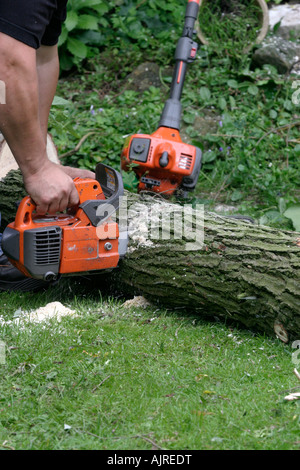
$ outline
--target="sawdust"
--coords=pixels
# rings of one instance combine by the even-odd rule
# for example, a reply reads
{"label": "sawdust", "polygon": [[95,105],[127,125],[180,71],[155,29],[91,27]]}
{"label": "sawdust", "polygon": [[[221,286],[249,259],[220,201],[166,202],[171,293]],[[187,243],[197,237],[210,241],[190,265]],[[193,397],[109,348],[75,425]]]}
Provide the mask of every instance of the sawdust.
{"label": "sawdust", "polygon": [[36,310],[29,312],[24,318],[29,321],[38,323],[46,321],[54,318],[55,319],[60,322],[63,316],[76,316],[76,311],[66,307],[59,302],[55,301],[57,302],[52,302],[43,307],[41,307]]}
{"label": "sawdust", "polygon": [[43,307],[41,307],[35,310],[28,311],[24,311],[21,309],[17,309],[14,314],[13,318],[8,320],[4,317],[0,315],[0,327],[13,327],[17,326],[21,330],[27,330],[30,325],[36,324],[40,324],[44,329],[48,322],[52,320],[56,320],[59,324],[63,317],[70,317],[74,318],[77,317],[76,311],[64,306],[60,302],[56,301],[47,304]]}
{"label": "sawdust", "polygon": [[122,305],[122,307],[127,308],[135,307],[146,308],[151,306],[152,304],[146,299],[142,296],[136,296],[132,299],[126,300]]}

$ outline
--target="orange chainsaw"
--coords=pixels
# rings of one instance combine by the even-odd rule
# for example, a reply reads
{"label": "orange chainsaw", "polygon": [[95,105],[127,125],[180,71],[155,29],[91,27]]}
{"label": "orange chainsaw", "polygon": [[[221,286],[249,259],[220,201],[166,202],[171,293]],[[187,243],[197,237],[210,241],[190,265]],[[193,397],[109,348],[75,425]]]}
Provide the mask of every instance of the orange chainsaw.
{"label": "orange chainsaw", "polygon": [[60,275],[68,275],[86,273],[95,273],[117,267],[120,258],[124,257],[127,247],[127,232],[123,232],[120,237],[118,224],[112,219],[119,206],[123,192],[123,184],[120,173],[100,162],[96,168],[96,179],[84,178],[75,178],[74,182],[79,195],[79,205],[71,210],[55,215],[38,216],[35,212],[36,206],[28,195],[20,203],[16,214],[15,221],[8,225],[2,235],[2,249],[11,262],[24,274],[29,277],[50,281],[56,280]]}
{"label": "orange chainsaw", "polygon": [[171,86],[170,97],[166,102],[160,120],[158,129],[152,135],[142,134],[135,134],[126,142],[121,155],[121,169],[125,171],[134,170],[139,182],[138,191],[146,190],[170,196],[180,189],[181,192],[192,191],[195,187],[200,173],[202,153],[199,148],[182,142],[179,131],[181,118],[181,97],[187,64],[195,60],[198,46],[193,40],[194,25],[198,15],[200,0],[188,0],[185,16],[185,21],[183,33],[177,44],[175,55],[175,66]]}

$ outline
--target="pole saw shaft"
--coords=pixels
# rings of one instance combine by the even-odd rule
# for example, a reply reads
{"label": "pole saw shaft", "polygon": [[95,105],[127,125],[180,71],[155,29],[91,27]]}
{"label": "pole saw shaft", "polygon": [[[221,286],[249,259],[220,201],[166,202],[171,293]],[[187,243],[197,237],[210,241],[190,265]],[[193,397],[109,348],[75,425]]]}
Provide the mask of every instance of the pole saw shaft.
{"label": "pole saw shaft", "polygon": [[192,38],[194,33],[194,28],[195,22],[198,16],[200,0],[189,0],[186,9],[184,26],[182,35],[177,44],[175,55],[175,64],[170,93],[170,98],[166,101],[160,120],[159,127],[166,127],[180,130],[181,112],[181,105],[180,101],[188,63],[192,62],[196,57],[198,45]]}
{"label": "pole saw shaft", "polygon": [[139,180],[138,191],[149,191],[162,194],[167,197],[175,193],[191,191],[195,188],[201,167],[202,152],[200,148],[187,144],[182,141],[179,133],[181,117],[181,96],[188,63],[192,62],[196,57],[198,45],[193,41],[194,27],[199,11],[200,0],[188,0],[185,15],[183,32],[177,44],[175,55],[175,64],[170,91],[170,96],[167,100],[160,118],[159,126],[153,134],[134,134],[128,140],[122,150],[121,166],[124,171],[130,171],[130,166],[134,164],[133,170]]}

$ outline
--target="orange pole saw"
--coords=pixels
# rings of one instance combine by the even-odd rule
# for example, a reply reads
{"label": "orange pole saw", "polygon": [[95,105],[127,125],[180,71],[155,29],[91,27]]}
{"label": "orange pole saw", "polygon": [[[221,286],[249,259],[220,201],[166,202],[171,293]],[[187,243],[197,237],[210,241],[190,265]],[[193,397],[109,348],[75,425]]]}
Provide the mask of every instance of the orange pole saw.
{"label": "orange pole saw", "polygon": [[158,129],[152,135],[142,134],[135,134],[126,142],[121,155],[121,169],[125,171],[133,170],[139,180],[138,191],[151,191],[169,196],[180,190],[184,192],[191,191],[195,188],[200,173],[202,153],[199,148],[182,142],[179,131],[181,118],[181,97],[187,66],[191,62],[195,61],[198,45],[193,39],[194,25],[198,15],[200,0],[188,0],[185,16],[185,22],[182,36],[178,42],[175,54],[175,66],[171,86],[170,97],[166,102],[160,120]]}
{"label": "orange pole saw", "polygon": [[79,205],[74,209],[53,216],[49,215],[41,216],[34,213],[36,206],[28,195],[20,203],[16,214],[15,221],[7,226],[3,233],[2,240],[2,249],[11,262],[26,276],[47,281],[56,280],[59,276],[86,273],[95,273],[117,267],[120,258],[125,255],[127,247],[127,233],[123,232],[121,238],[118,225],[113,219],[114,212],[118,209],[123,192],[123,186],[121,175],[113,169],[99,162],[96,168],[96,179],[84,178],[75,178],[74,182],[79,195]]}

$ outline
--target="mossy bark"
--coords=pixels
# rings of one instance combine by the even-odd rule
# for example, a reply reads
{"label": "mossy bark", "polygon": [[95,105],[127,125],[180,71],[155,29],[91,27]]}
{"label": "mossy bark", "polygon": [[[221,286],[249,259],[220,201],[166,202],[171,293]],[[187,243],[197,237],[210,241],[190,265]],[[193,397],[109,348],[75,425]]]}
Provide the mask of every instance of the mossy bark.
{"label": "mossy bark", "polygon": [[14,220],[17,208],[17,204],[26,194],[20,170],[11,170],[0,182],[0,202],[1,224],[1,230],[2,232],[6,225]]}
{"label": "mossy bark", "polygon": [[[180,240],[175,239],[172,232],[170,239],[149,240],[138,235],[147,232],[144,226],[148,224],[148,235],[153,221],[150,217],[146,221],[141,214],[145,214],[144,208],[139,215],[138,205],[133,195],[130,204],[136,205],[137,217],[133,217],[129,227],[131,231],[129,249],[118,275],[121,282],[139,291],[148,299],[170,308],[183,307],[204,316],[211,316],[236,320],[251,329],[278,336],[281,340],[287,342],[300,336],[300,233],[281,231],[265,226],[259,226],[211,213],[204,213],[204,236],[203,245],[193,250],[187,250],[188,237],[184,237]],[[141,206],[153,208],[155,204],[161,207],[162,214],[167,214],[167,203],[148,198],[138,202]],[[197,217],[197,211],[193,210],[190,216],[194,224]]]}
{"label": "mossy bark", "polygon": [[[285,342],[300,338],[300,234],[246,223],[242,221],[209,213],[204,213],[204,219],[199,211],[193,209],[184,214],[187,230],[182,230],[183,207],[178,204],[171,204],[159,198],[141,197],[126,192],[126,215],[122,209],[120,225],[124,224],[123,215],[129,222],[129,240],[128,251],[124,259],[110,277],[111,283],[118,286],[118,290],[128,290],[141,293],[148,299],[171,309],[178,308],[188,309],[202,316],[236,320],[251,329],[277,336]],[[23,192],[21,177],[15,175],[0,184],[0,212],[5,207],[6,219],[14,218],[16,193],[18,198]],[[192,232],[196,236],[198,243],[190,245]],[[201,230],[202,224],[204,229],[203,243],[197,230]],[[3,188],[11,183],[11,191],[7,187],[4,195]],[[16,178],[21,178],[18,185]]]}

